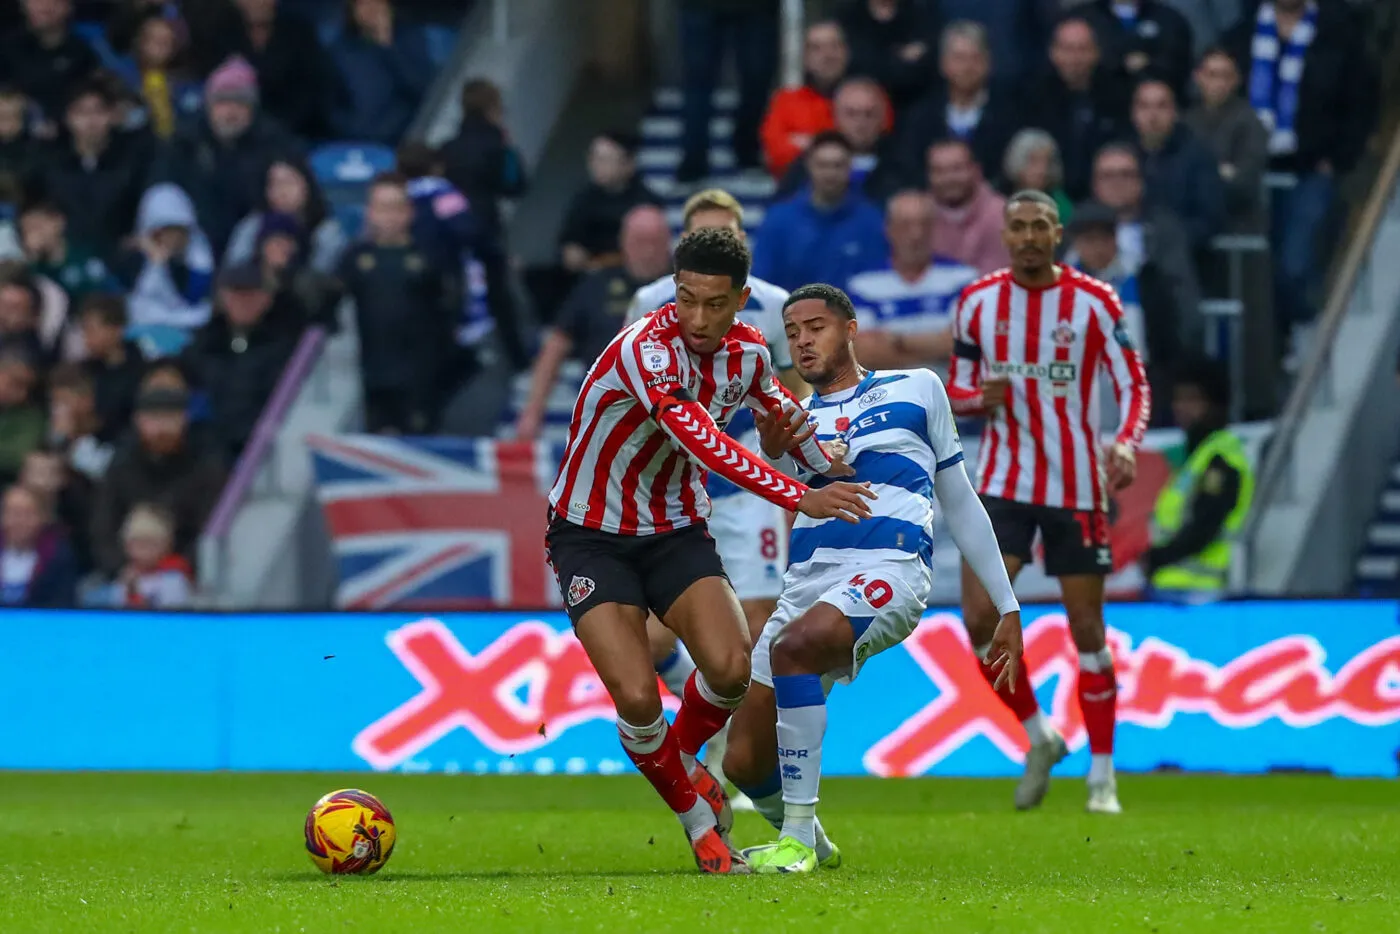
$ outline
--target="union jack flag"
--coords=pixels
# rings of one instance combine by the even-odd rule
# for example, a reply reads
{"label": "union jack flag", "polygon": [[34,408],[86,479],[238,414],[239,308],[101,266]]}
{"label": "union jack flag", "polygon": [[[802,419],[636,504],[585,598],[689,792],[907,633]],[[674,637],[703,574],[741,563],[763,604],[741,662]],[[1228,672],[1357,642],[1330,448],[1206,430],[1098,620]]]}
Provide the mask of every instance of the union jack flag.
{"label": "union jack flag", "polygon": [[551,607],[561,604],[555,580],[546,562],[543,543],[548,491],[563,453],[562,445],[456,438],[396,438],[356,435],[309,438],[318,490],[339,570],[338,606],[349,609],[401,609],[424,610]]}

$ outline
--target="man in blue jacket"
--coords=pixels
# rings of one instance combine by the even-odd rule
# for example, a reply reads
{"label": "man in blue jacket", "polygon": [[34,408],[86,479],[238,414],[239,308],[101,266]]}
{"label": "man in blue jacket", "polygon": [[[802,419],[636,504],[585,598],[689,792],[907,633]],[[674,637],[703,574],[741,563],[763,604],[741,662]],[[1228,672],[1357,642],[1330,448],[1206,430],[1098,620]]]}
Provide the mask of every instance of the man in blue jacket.
{"label": "man in blue jacket", "polygon": [[852,145],[837,131],[824,131],[814,138],[804,157],[811,182],[790,199],[771,206],[756,238],[752,274],[790,291],[808,283],[823,282],[844,288],[851,276],[881,267],[887,252],[882,212],[851,188]]}

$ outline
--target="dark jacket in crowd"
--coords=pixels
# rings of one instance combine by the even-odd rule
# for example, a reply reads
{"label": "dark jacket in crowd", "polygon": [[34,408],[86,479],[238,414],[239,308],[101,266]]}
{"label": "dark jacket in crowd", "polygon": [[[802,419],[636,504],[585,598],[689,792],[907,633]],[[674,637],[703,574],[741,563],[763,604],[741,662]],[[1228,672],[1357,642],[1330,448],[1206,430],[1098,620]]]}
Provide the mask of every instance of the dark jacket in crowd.
{"label": "dark jacket in crowd", "polygon": [[41,154],[37,168],[40,185],[44,193],[62,208],[67,218],[67,235],[70,242],[92,246],[102,258],[111,261],[119,242],[135,228],[136,212],[150,169],[154,148],[152,139],[143,132],[112,134],[108,145],[91,166],[87,165],[67,140],[57,141]]}
{"label": "dark jacket in crowd", "polygon": [[[927,187],[927,150],[932,143],[956,135],[950,132],[947,121],[947,92],[941,88],[925,97],[911,108],[900,127],[899,152],[906,171],[906,183],[919,188]],[[989,95],[978,124],[965,139],[987,180],[999,177],[1005,151],[1012,137],[1025,122],[1012,96],[993,91]]]}
{"label": "dark jacket in crowd", "polygon": [[1102,70],[1097,74],[1088,92],[1073,92],[1052,68],[1026,87],[1023,97],[1025,104],[1023,112],[1026,125],[1044,129],[1054,137],[1060,150],[1065,176],[1065,190],[1077,203],[1089,194],[1094,154],[1105,144],[1122,139],[1131,128],[1127,121],[1128,103],[1124,89],[1118,86]]}
{"label": "dark jacket in crowd", "polygon": [[37,157],[41,149],[40,144],[25,133],[9,141],[0,141],[0,201],[15,203],[21,201],[25,186],[31,178],[38,161]]}
{"label": "dark jacket in crowd", "polygon": [[[35,547],[37,559],[29,584],[22,595],[0,595],[0,603],[23,608],[70,609],[75,607],[78,569],[72,548],[64,531],[56,524],[48,527],[41,532]],[[0,533],[0,552],[5,548],[4,535]]]}
{"label": "dark jacket in crowd", "polygon": [[524,163],[517,150],[509,143],[500,127],[477,114],[464,117],[456,136],[442,147],[447,179],[466,195],[479,224],[482,243],[491,246],[502,247],[500,199],[517,198],[525,193],[527,182]]}
{"label": "dark jacket in crowd", "polygon": [[1058,12],[1058,4],[1053,0],[936,0],[944,22],[949,23],[961,20],[969,20],[980,24],[986,29],[992,68],[991,83],[996,88],[1014,91],[1029,77],[1039,72],[1046,62],[1050,22]]}
{"label": "dark jacket in crowd", "polygon": [[[1145,292],[1171,295],[1171,307],[1175,309],[1178,346],[1200,347],[1203,339],[1203,324],[1199,309],[1202,291],[1189,235],[1181,221],[1169,209],[1150,206],[1143,216],[1144,250],[1148,259],[1143,268],[1154,267],[1143,287]],[[1164,335],[1159,332],[1155,338],[1159,346],[1170,346]]]}
{"label": "dark jacket in crowd", "polygon": [[434,68],[429,56],[426,34],[421,27],[395,18],[393,42],[386,47],[365,37],[349,26],[331,47],[330,54],[338,71],[339,95],[333,114],[334,129],[341,138],[397,145],[413,120],[433,80]]}
{"label": "dark jacket in crowd", "polygon": [[68,97],[74,87],[100,65],[97,56],[89,45],[70,32],[56,48],[44,48],[33,34],[25,28],[7,37],[0,45],[0,80],[16,85],[41,107],[46,118],[61,124]]}
{"label": "dark jacket in crowd", "polygon": [[153,457],[141,445],[133,431],[117,449],[99,490],[92,520],[92,543],[98,566],[105,574],[115,575],[125,563],[119,530],[131,508],[140,503],[152,503],[163,506],[175,516],[175,550],[193,562],[198,538],[222,491],[227,471],[217,453],[188,437],[179,451],[167,457]]}
{"label": "dark jacket in crowd", "polygon": [[154,180],[174,182],[186,191],[194,203],[199,221],[217,255],[223,255],[230,234],[237,222],[259,205],[264,195],[267,168],[273,161],[286,160],[301,163],[302,147],[274,120],[260,113],[242,136],[230,142],[216,140],[205,119],[176,133],[168,147],[165,159]]}
{"label": "dark jacket in crowd", "polygon": [[634,176],[630,184],[620,192],[610,192],[590,182],[575,195],[568,206],[559,238],[560,245],[577,244],[594,257],[617,253],[619,249],[619,237],[623,218],[633,208],[643,204],[661,205],[660,199],[645,185],[640,176]]}
{"label": "dark jacket in crowd", "polygon": [[[925,188],[927,181],[910,182],[910,174],[893,137],[887,136],[880,139],[875,155],[877,162],[854,186],[869,202],[881,207],[890,197],[906,187]],[[775,193],[775,198],[782,199],[790,197],[810,184],[810,178],[805,159],[799,159],[792,164],[782,178]],[[853,178],[858,173],[853,170]]]}
{"label": "dark jacket in crowd", "polygon": [[336,88],[333,68],[313,25],[295,14],[279,8],[267,44],[258,50],[248,38],[246,29],[240,28],[234,53],[242,55],[257,71],[260,102],[265,112],[294,134],[309,139],[324,139],[331,130],[326,114]]}
{"label": "dark jacket in crowd", "polygon": [[1211,237],[1223,229],[1225,221],[1225,192],[1216,161],[1209,149],[1186,127],[1178,124],[1161,148],[1153,153],[1137,147],[1143,178],[1145,196],[1148,201],[1169,208],[1184,224],[1194,250],[1203,249]]}
{"label": "dark jacket in crowd", "polygon": [[[937,5],[926,0],[901,0],[891,21],[881,22],[871,17],[868,0],[847,0],[837,15],[850,49],[849,74],[873,78],[885,88],[897,113],[902,113],[906,107],[925,94],[937,80],[937,65],[939,54],[939,36],[942,24]],[[923,55],[907,60],[900,51],[915,43],[924,45]]]}
{"label": "dark jacket in crowd", "polygon": [[[1337,175],[1344,175],[1357,165],[1376,122],[1379,97],[1378,74],[1366,51],[1366,40],[1351,4],[1320,2],[1316,34],[1305,54],[1295,126],[1299,148],[1295,154],[1272,159],[1271,170],[1285,172],[1312,172],[1324,161],[1329,162]],[[1255,30],[1257,4],[1251,4],[1244,18],[1221,39],[1239,65],[1243,83],[1242,93],[1247,99],[1252,60],[1251,47]]]}
{"label": "dark jacket in crowd", "polygon": [[147,364],[137,343],[126,341],[124,347],[126,356],[121,364],[111,365],[99,360],[90,360],[83,364],[94,380],[94,394],[97,416],[101,425],[98,438],[105,443],[115,442],[129,427],[136,397]]}
{"label": "dark jacket in crowd", "polygon": [[1263,233],[1267,228],[1267,213],[1263,190],[1263,178],[1268,166],[1268,133],[1246,100],[1236,96],[1213,111],[1199,105],[1184,115],[1183,122],[1212,153],[1218,168],[1227,164],[1234,170],[1229,178],[1222,177],[1225,194],[1226,231],[1237,233]]}
{"label": "dark jacket in crowd", "polygon": [[341,262],[340,283],[354,302],[359,335],[361,368],[366,389],[406,389],[425,406],[435,391],[442,364],[452,344],[460,306],[454,271],[446,269],[419,246],[380,246],[363,241],[349,249]]}
{"label": "dark jacket in crowd", "polygon": [[217,314],[196,333],[182,355],[188,370],[207,393],[212,417],[210,429],[227,463],[232,464],[243,450],[296,345],[296,331],[274,318],[271,309],[262,321],[247,331],[236,332],[223,314]]}
{"label": "dark jacket in crowd", "polygon": [[554,318],[553,327],[572,341],[571,357],[590,365],[617,335],[626,321],[627,311],[637,290],[649,283],[635,280],[621,264],[613,264],[588,273],[580,280]]}
{"label": "dark jacket in crowd", "polygon": [[[187,29],[189,40],[184,47],[189,66],[202,79],[231,56],[238,53],[245,39],[244,19],[232,0],[173,0]],[[122,0],[108,21],[108,40],[114,50],[127,55],[150,5],[144,0]]]}
{"label": "dark jacket in crowd", "polygon": [[[1112,79],[1128,88],[1148,74],[1166,80],[1176,93],[1178,101],[1186,101],[1194,58],[1192,29],[1183,14],[1161,0],[1139,0],[1138,15],[1130,22],[1124,21],[1115,13],[1112,0],[1094,0],[1072,9],[1071,15],[1085,20],[1093,27],[1101,52],[1101,61]],[[1145,54],[1148,60],[1146,67],[1134,73],[1126,67],[1125,60],[1135,53]]]}

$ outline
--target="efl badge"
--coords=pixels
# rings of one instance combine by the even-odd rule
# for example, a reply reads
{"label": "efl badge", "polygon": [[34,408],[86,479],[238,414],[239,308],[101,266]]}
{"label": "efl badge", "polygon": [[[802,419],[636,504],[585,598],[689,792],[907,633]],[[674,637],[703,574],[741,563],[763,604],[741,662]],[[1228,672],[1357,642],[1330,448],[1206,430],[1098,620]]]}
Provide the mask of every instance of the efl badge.
{"label": "efl badge", "polygon": [[595,591],[595,582],[589,578],[575,575],[572,579],[567,592],[567,602],[570,607],[576,606],[589,597]]}
{"label": "efl badge", "polygon": [[671,354],[665,344],[649,341],[641,343],[640,347],[643,365],[649,371],[653,373],[662,373],[667,369],[671,361]]}

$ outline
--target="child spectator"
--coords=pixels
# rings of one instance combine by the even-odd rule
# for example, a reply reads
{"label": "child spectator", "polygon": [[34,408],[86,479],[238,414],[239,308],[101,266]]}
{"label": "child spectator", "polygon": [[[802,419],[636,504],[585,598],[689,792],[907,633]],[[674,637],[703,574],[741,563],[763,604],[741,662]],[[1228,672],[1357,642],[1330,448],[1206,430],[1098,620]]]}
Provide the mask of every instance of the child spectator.
{"label": "child spectator", "polygon": [[122,586],[122,605],[129,608],[159,609],[177,609],[189,606],[193,593],[193,572],[188,560],[173,552],[174,522],[169,513],[158,506],[142,503],[133,508],[122,527],[122,539],[126,563],[118,578]]}
{"label": "child spectator", "polygon": [[106,264],[88,245],[72,243],[68,235],[68,219],[62,208],[51,200],[38,200],[25,206],[19,216],[19,230],[21,242],[31,272],[49,279],[58,284],[68,296],[70,307],[77,306],[92,291],[112,291],[117,284]]}
{"label": "child spectator", "polygon": [[104,441],[114,441],[129,426],[135,399],[145,365],[145,360],[137,344],[125,337],[127,322],[125,301],[119,294],[95,293],[86,297],[79,310],[79,326],[86,353],[84,364],[93,380],[98,420],[102,427]]}
{"label": "child spectator", "polygon": [[31,354],[19,347],[0,348],[0,484],[8,484],[16,479],[27,453],[42,444],[45,431],[44,411],[32,400],[38,377],[38,370]]}
{"label": "child spectator", "polygon": [[209,321],[211,312],[211,290],[214,268],[210,245],[196,219],[194,207],[188,195],[178,186],[166,183],[152,186],[142,198],[138,214],[139,249],[128,253],[118,267],[118,273],[130,287],[129,311],[130,327],[147,331],[159,327],[191,331]]}
{"label": "child spectator", "polygon": [[80,364],[65,363],[55,367],[48,379],[49,396],[48,445],[64,453],[75,470],[94,480],[100,479],[105,473],[112,455],[111,444],[102,440],[105,436],[96,405],[93,379],[90,373]]}
{"label": "child spectator", "polygon": [[5,491],[0,509],[0,605],[24,608],[72,608],[76,602],[77,571],[71,549],[62,531],[53,520],[48,500],[41,492],[14,484]]}

